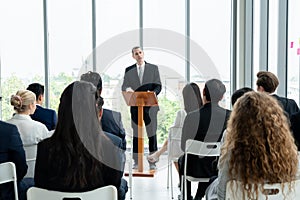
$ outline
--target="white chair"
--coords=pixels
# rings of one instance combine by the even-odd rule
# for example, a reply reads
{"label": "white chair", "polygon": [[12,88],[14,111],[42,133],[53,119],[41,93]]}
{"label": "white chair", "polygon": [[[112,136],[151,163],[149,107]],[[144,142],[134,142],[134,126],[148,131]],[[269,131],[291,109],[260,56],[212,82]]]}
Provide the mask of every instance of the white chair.
{"label": "white chair", "polygon": [[172,199],[174,198],[173,191],[173,185],[172,168],[172,164],[173,162],[177,162],[179,157],[185,153],[181,150],[181,141],[182,127],[170,127],[169,131],[168,140],[168,165],[167,184],[167,188],[169,188],[169,179],[171,183],[171,195]]}
{"label": "white chair", "polygon": [[26,156],[26,162],[28,166],[28,170],[25,176],[26,177],[34,177],[35,166],[37,150],[37,144],[32,144],[34,145],[24,145],[24,148]]}
{"label": "white chair", "polygon": [[16,168],[14,163],[12,162],[5,162],[0,164],[0,184],[3,184],[9,182],[13,182],[14,186],[14,192],[15,200],[18,200],[18,196],[17,181]]}
{"label": "white chair", "polygon": [[117,190],[115,186],[110,185],[108,186],[102,187],[91,191],[83,192],[65,192],[53,191],[39,188],[35,187],[31,187],[27,192],[27,199],[30,200],[61,200],[65,199],[66,200],[69,198],[81,200],[97,200],[101,199],[106,200],[116,200],[118,199]]}
{"label": "white chair", "polygon": [[[183,199],[187,199],[187,180],[193,182],[209,182],[210,178],[211,177],[203,178],[198,178],[190,176],[187,176],[186,171],[188,163],[187,162],[187,158],[189,154],[192,155],[196,155],[204,157],[215,157],[220,155],[220,143],[218,142],[203,142],[195,140],[189,139],[186,141],[185,152],[184,175],[182,177],[182,183],[185,183],[181,184],[181,191],[185,193],[185,198]],[[181,196],[182,198],[182,194],[181,192]],[[183,189],[183,184],[184,186],[184,188]],[[189,163],[192,164],[194,163]]]}
{"label": "white chair", "polygon": [[[292,200],[299,199],[300,195],[300,180],[296,180],[293,184],[292,182],[292,188],[290,192],[289,190],[289,186],[287,183],[283,184],[283,189],[282,191],[282,186],[280,183],[272,184],[264,184],[263,187],[263,192],[261,189],[261,185],[258,186],[259,190],[258,192],[258,196],[255,195],[255,200],[266,200],[264,199],[273,200]],[[245,199],[247,200],[251,198],[248,196],[246,190],[245,192],[242,185],[243,184],[239,181],[232,180],[227,183],[226,188],[226,200],[240,200]],[[243,196],[243,190],[244,191],[244,195],[246,196]],[[231,186],[232,183],[232,188]]]}

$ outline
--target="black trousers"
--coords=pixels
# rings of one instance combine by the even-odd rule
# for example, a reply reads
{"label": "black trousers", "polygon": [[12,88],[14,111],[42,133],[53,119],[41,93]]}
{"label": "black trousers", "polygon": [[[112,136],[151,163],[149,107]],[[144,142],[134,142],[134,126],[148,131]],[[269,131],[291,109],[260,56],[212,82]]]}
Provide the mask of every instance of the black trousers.
{"label": "black trousers", "polygon": [[[144,107],[143,110],[143,118],[146,128],[146,130],[149,142],[149,150],[150,154],[156,151],[157,151],[157,138],[156,134],[157,128],[157,119],[158,107]],[[131,117],[132,121],[131,123],[133,130],[133,158],[136,163],[138,156],[138,107],[131,107]]]}
{"label": "black trousers", "polygon": [[[193,176],[196,177],[202,177],[209,178],[215,176],[217,176],[218,172],[217,171],[217,165],[216,167],[217,159],[214,157],[210,157],[200,158],[197,156],[189,155],[187,161],[188,162],[187,169],[187,175]],[[197,191],[195,196],[196,198],[200,198],[204,197],[206,189],[210,184],[210,182],[199,182],[198,185]],[[178,162],[179,170],[179,179],[181,182],[181,176],[185,175],[184,174],[184,169],[185,157],[184,155],[179,158]],[[189,198],[191,195],[191,182],[187,180],[187,197]],[[181,183],[179,184],[183,184],[185,183]]]}

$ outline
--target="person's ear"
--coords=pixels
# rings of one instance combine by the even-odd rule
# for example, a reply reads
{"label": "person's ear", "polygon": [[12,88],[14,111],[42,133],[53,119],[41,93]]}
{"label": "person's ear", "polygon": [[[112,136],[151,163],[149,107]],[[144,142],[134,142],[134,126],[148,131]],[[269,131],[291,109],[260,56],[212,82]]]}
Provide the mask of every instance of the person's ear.
{"label": "person's ear", "polygon": [[103,108],[99,111],[98,116],[98,118],[101,119],[103,114]]}
{"label": "person's ear", "polygon": [[37,100],[38,102],[42,102],[43,100],[43,95],[39,95]]}

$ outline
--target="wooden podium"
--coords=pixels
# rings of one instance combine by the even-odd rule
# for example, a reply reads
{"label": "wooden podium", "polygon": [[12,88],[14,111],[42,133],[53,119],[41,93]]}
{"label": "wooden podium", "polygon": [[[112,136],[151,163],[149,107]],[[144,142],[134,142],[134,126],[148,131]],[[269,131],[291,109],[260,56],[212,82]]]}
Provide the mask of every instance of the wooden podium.
{"label": "wooden podium", "polygon": [[123,96],[128,106],[137,106],[138,108],[138,170],[133,172],[132,176],[148,176],[153,177],[154,175],[154,170],[149,171],[149,173],[145,173],[143,170],[143,165],[144,145],[144,141],[143,136],[144,138],[143,129],[143,107],[146,106],[158,106],[158,103],[157,98],[155,92],[144,92],[140,91],[134,92],[127,92],[123,91]]}

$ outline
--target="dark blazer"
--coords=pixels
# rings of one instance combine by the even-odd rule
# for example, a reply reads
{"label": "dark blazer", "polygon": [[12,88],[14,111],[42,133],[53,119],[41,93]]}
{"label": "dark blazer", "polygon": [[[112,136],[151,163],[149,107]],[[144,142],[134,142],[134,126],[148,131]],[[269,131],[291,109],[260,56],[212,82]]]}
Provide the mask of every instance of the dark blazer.
{"label": "dark blazer", "polygon": [[[185,148],[185,144],[188,139],[192,139],[200,141],[209,142],[216,142],[221,140],[223,133],[226,128],[228,119],[230,114],[230,111],[221,107],[214,103],[206,103],[203,107],[198,110],[188,113],[185,119],[183,127],[181,143],[181,147],[184,152]],[[204,177],[216,175],[216,166],[211,166],[216,158],[200,158],[197,156],[188,156],[188,166],[187,173],[197,177],[206,176]]]}
{"label": "dark blazer", "polygon": [[298,148],[298,151],[300,151],[300,110],[299,112],[292,114],[290,118],[291,124],[291,128],[294,136],[295,142]]}
{"label": "dark blazer", "polygon": [[104,132],[107,132],[119,137],[121,140],[122,142],[122,146],[121,144],[122,149],[126,150],[126,138],[125,140],[126,135],[125,130],[122,123],[121,114],[122,113],[111,110],[107,109],[103,109],[103,114],[101,120],[102,128]]}
{"label": "dark blazer", "polygon": [[[20,135],[16,126],[2,121],[0,121],[0,163],[8,162],[12,162],[16,165],[16,169],[17,177],[18,181],[21,181],[27,172],[27,166],[25,156],[25,152],[23,146],[23,144],[21,140]],[[10,182],[6,184],[1,184],[0,187],[0,199],[10,199],[10,198],[13,194],[13,186]]]}
{"label": "dark blazer", "polygon": [[[158,67],[155,65],[145,62],[145,67],[143,75],[142,84],[140,82],[137,71],[137,67],[136,64],[133,65],[126,68],[125,71],[124,80],[122,86],[122,91],[126,91],[126,88],[130,87],[135,91],[154,91],[157,96],[160,93],[161,89],[161,82]],[[137,107],[133,106],[132,108],[131,106],[131,115],[137,116]],[[150,107],[145,106],[143,109],[144,111],[144,118],[145,120],[145,115],[148,115]],[[155,106],[151,108],[156,112],[159,110],[159,106]],[[137,123],[137,118],[136,116],[135,123]]]}
{"label": "dark blazer", "polygon": [[273,97],[277,99],[279,103],[287,114],[290,118],[292,114],[298,112],[299,110],[299,108],[296,103],[293,99],[289,99],[284,97],[280,97],[274,94],[273,96],[272,94]]}
{"label": "dark blazer", "polygon": [[57,121],[57,116],[55,111],[51,109],[45,108],[44,108],[38,104],[36,107],[35,113],[31,115],[31,118],[36,121],[38,121],[44,124],[47,128],[50,131],[55,129]]}
{"label": "dark blazer", "polygon": [[154,91],[157,95],[160,93],[161,89],[161,84],[159,72],[157,66],[149,63],[145,62],[145,67],[143,75],[142,84],[140,82],[137,71],[137,67],[136,64],[130,66],[125,69],[125,73],[124,80],[122,86],[122,91],[126,91],[126,88],[130,87],[135,91]]}

